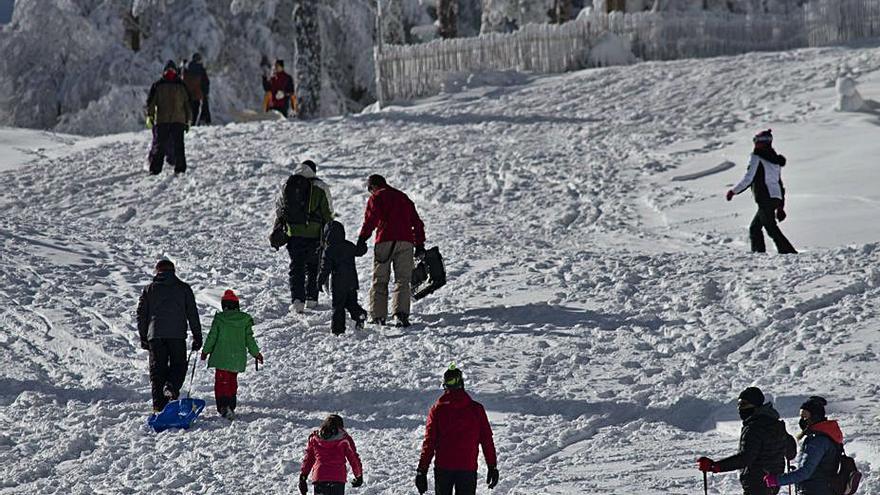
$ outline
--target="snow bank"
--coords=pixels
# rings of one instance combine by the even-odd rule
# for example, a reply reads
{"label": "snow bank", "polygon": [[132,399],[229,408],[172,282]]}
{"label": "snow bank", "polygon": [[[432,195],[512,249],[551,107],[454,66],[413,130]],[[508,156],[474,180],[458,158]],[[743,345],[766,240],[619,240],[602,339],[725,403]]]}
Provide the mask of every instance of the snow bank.
{"label": "snow bank", "polygon": [[855,80],[850,77],[842,76],[837,79],[835,86],[837,91],[838,99],[835,109],[843,112],[860,112],[868,109],[866,103],[862,98],[857,89]]}
{"label": "snow bank", "polygon": [[614,34],[609,32],[601,36],[596,42],[590,50],[588,57],[589,62],[592,66],[599,67],[603,67],[619,65],[629,65],[634,63],[638,60],[632,52],[629,41]]}

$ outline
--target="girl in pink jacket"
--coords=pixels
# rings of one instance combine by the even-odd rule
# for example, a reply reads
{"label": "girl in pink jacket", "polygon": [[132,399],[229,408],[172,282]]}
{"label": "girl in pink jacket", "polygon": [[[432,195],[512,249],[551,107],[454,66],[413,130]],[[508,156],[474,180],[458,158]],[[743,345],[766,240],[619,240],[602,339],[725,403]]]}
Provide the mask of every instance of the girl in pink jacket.
{"label": "girl in pink jacket", "polygon": [[344,429],[343,420],[339,415],[331,414],[324,421],[318,430],[314,431],[309,437],[299,479],[299,490],[302,495],[308,495],[308,479],[310,472],[315,495],[343,495],[347,478],[346,459],[350,465],[355,478],[352,482],[352,487],[356,488],[363,485],[362,465],[353,440]]}

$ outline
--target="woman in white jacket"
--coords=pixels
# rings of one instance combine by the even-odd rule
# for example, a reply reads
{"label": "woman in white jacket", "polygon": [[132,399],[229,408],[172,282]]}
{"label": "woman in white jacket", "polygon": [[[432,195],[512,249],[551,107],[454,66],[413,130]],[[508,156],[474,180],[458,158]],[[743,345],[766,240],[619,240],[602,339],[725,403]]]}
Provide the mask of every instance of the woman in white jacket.
{"label": "woman in white jacket", "polygon": [[778,227],[777,222],[785,220],[784,201],[785,190],[781,178],[781,169],[786,163],[785,157],[777,153],[772,146],[772,132],[768,129],[757,134],[753,139],[754,147],[745,176],[735,187],[727,192],[726,198],[729,202],[733,197],[751,187],[758,209],[749,229],[752,252],[767,252],[762,229],[770,236],[780,254],[788,254],[797,252]]}

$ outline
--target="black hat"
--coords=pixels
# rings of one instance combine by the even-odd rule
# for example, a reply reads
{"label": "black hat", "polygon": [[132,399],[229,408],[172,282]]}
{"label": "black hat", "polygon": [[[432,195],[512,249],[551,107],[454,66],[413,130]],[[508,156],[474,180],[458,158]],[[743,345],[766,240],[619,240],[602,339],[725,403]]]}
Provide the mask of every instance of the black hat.
{"label": "black hat", "polygon": [[819,396],[811,396],[808,400],[801,405],[800,409],[810,412],[812,421],[820,420],[826,417],[825,407],[827,404],[827,400]]}
{"label": "black hat", "polygon": [[317,171],[317,167],[315,163],[311,160],[306,160],[301,163],[304,165],[306,165],[311,168],[312,171],[316,173]]}
{"label": "black hat", "polygon": [[168,60],[165,65],[163,71],[174,70],[176,73],[178,70],[178,68],[176,64],[173,60]]}
{"label": "black hat", "polygon": [[443,387],[447,389],[464,389],[464,382],[462,372],[452,363],[449,368],[444,372],[443,381]]}
{"label": "black hat", "polygon": [[753,138],[753,142],[756,144],[771,144],[773,140],[772,131],[771,129],[767,129],[756,134]]}
{"label": "black hat", "polygon": [[202,56],[199,52],[195,52],[192,56],[191,58],[193,62],[201,62],[202,58]]}
{"label": "black hat", "polygon": [[175,272],[175,266],[171,260],[166,259],[162,259],[157,262],[155,266],[155,270],[157,273],[164,272]]}
{"label": "black hat", "polygon": [[278,66],[284,67],[284,60],[282,59],[276,59],[275,62],[275,64],[280,65]]}
{"label": "black hat", "polygon": [[739,399],[752,405],[756,407],[763,406],[765,399],[763,392],[759,388],[755,387],[748,387],[742,391],[739,395]]}

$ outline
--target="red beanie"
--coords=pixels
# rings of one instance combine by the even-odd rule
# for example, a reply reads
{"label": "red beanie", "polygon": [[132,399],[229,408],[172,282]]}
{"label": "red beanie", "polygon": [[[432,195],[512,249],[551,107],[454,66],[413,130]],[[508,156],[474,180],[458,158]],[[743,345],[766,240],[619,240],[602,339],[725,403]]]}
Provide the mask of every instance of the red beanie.
{"label": "red beanie", "polygon": [[221,299],[221,301],[226,301],[239,302],[239,298],[236,295],[232,290],[226,290],[223,295]]}

